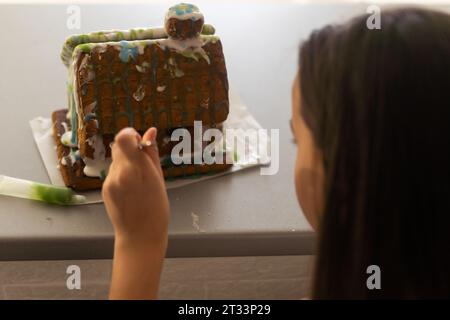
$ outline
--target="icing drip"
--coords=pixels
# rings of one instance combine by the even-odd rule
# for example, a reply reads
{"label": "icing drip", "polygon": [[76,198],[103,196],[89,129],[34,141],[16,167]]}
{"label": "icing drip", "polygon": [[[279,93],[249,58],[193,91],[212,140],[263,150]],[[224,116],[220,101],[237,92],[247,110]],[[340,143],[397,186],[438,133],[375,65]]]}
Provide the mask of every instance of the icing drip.
{"label": "icing drip", "polygon": [[66,131],[61,137],[61,143],[67,147],[69,147],[73,148],[77,147],[77,145],[72,143],[72,131]]}
{"label": "icing drip", "polygon": [[87,142],[94,150],[93,159],[86,157],[82,157],[85,164],[85,167],[83,171],[86,176],[93,177],[103,177],[107,174],[109,167],[111,163],[111,158],[106,158],[106,151],[104,146],[103,139],[101,135],[96,135],[86,140]]}
{"label": "icing drip", "polygon": [[[172,78],[178,77],[177,78],[184,76],[184,72],[178,68],[178,66],[176,62],[173,58],[169,58],[168,61],[169,71],[171,75]],[[165,67],[167,66],[166,64]]]}
{"label": "icing drip", "polygon": [[77,147],[77,144],[74,144],[70,141],[72,141],[72,131],[68,129],[67,123],[66,122],[62,122],[62,126],[63,126],[65,131],[63,135],[61,136],[61,140],[62,144],[68,147],[75,148],[73,147]]}
{"label": "icing drip", "polygon": [[71,141],[70,139],[71,144],[76,145],[78,144],[77,127],[78,129],[78,99],[76,87],[76,63],[77,59],[73,59],[71,68],[69,68],[69,86],[68,84],[69,92],[69,106],[68,117],[70,117],[71,125]]}
{"label": "icing drip", "polygon": [[157,43],[163,50],[167,48],[174,50],[186,57],[191,58],[197,61],[201,58],[204,58],[210,65],[210,60],[208,56],[202,47],[207,43],[206,39],[202,37],[197,37],[199,38],[194,38],[183,40],[174,39],[170,38],[161,40]]}
{"label": "icing drip", "polygon": [[66,122],[62,122],[61,124],[63,127],[65,132],[69,131],[68,127]]}
{"label": "icing drip", "polygon": [[106,177],[110,165],[112,161],[111,158],[107,158],[103,160],[95,160],[87,158],[83,159],[85,163],[85,167],[83,171],[86,176],[91,177],[96,177],[104,179],[104,177]]}
{"label": "icing drip", "polygon": [[136,65],[136,67],[137,71],[141,73],[145,73],[148,72],[150,65],[149,63],[145,61],[146,62],[144,62],[140,65]]}
{"label": "icing drip", "polygon": [[145,96],[145,89],[143,85],[139,85],[137,89],[133,94],[133,98],[137,101],[142,101]]}
{"label": "icing drip", "polygon": [[[71,165],[75,164],[76,161],[80,159],[80,155],[79,150],[77,150],[71,149],[70,153],[66,156],[61,159],[61,164],[64,166]],[[69,160],[69,164],[68,162],[67,160]]]}

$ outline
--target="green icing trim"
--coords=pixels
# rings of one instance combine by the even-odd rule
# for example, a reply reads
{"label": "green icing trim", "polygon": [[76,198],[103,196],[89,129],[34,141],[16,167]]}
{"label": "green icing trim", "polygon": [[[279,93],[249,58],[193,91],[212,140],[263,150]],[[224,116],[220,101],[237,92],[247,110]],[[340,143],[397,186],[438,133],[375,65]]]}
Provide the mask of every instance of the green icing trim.
{"label": "green icing trim", "polygon": [[[116,34],[116,39],[114,40],[118,41],[121,40],[125,40],[125,37],[123,32],[121,31],[117,31]],[[128,40],[133,40],[131,36],[130,36]]]}
{"label": "green icing trim", "polygon": [[130,32],[130,38],[131,40],[135,40],[138,39],[137,30],[133,29],[132,29],[128,32]]}
{"label": "green icing trim", "polygon": [[206,35],[211,35],[215,34],[215,30],[214,26],[213,26],[209,24],[204,24],[202,29],[201,34]]}
{"label": "green icing trim", "polygon": [[82,51],[80,52],[86,53],[90,53],[91,51],[91,46],[88,44],[82,44],[77,47]]}
{"label": "green icing trim", "polygon": [[84,34],[80,36],[79,39],[79,43],[86,43],[90,42],[90,35],[86,34]]}
{"label": "green icing trim", "polygon": [[[112,30],[114,31],[98,31],[87,34],[73,35],[67,38],[64,43],[60,56],[65,65],[69,66],[73,53],[76,47],[81,44],[111,42],[117,42],[121,40],[131,41],[136,40],[151,40],[168,38],[166,33],[162,27],[158,28],[132,29],[128,31]],[[215,34],[215,29],[212,25],[206,24],[203,27],[201,34],[209,37]],[[218,37],[216,37],[210,41],[217,41]]]}

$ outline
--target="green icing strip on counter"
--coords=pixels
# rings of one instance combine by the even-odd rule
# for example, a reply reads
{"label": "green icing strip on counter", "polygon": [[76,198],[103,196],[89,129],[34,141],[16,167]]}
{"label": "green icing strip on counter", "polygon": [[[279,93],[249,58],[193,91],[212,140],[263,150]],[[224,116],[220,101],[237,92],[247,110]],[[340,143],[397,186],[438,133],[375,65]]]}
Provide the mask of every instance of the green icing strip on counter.
{"label": "green icing strip on counter", "polygon": [[79,203],[76,199],[76,195],[72,189],[64,187],[60,187],[42,184],[37,183],[33,183],[31,187],[31,197],[34,199],[43,201],[48,203],[62,205],[69,205]]}

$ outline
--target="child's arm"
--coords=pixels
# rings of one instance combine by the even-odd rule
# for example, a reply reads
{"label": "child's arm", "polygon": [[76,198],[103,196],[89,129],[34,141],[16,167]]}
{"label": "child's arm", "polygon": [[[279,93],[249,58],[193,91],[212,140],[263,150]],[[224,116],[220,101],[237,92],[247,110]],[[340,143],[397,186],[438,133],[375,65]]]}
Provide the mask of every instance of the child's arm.
{"label": "child's arm", "polygon": [[169,205],[155,140],[156,136],[156,128],[150,128],[143,137],[142,141],[153,141],[153,146],[139,150],[138,145],[141,138],[134,129],[128,128],[123,130],[116,136],[112,151],[113,161],[102,191],[107,211],[115,230],[115,239],[113,269],[110,295],[110,299],[153,299],[157,297],[159,282],[167,245],[167,233],[169,217]]}

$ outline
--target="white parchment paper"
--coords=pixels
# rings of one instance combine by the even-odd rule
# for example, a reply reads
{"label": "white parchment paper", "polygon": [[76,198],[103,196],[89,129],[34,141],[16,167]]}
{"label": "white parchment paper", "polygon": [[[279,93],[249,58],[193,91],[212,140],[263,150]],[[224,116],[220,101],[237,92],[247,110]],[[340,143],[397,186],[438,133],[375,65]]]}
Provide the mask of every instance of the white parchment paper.
{"label": "white parchment paper", "polygon": [[[38,117],[30,121],[30,124],[34,138],[52,185],[65,186],[60,172],[58,168],[58,161],[55,143],[52,134],[52,122],[50,118]],[[214,178],[227,174],[236,172],[243,169],[270,163],[270,157],[268,156],[261,160],[260,155],[268,155],[267,150],[271,144],[269,138],[266,134],[264,139],[258,139],[257,145],[249,145],[246,158],[233,165],[230,170],[212,175],[207,175],[200,177],[178,179],[166,181],[166,185],[167,189],[178,188],[191,184]],[[223,130],[230,129],[241,129],[245,130],[252,129],[262,129],[260,125],[250,113],[235,91],[230,90],[230,113],[223,125]],[[87,200],[86,204],[99,203],[103,202],[100,190],[83,192],[82,195],[86,196]]]}

